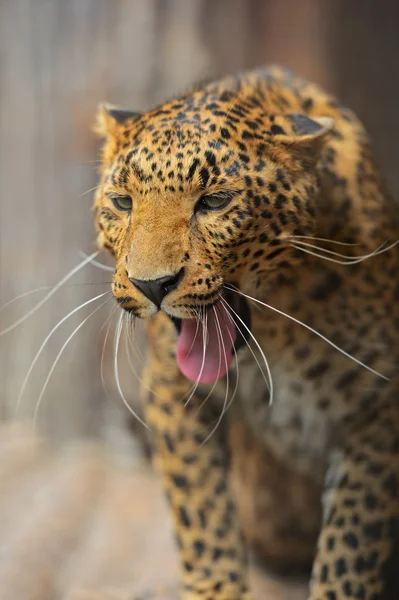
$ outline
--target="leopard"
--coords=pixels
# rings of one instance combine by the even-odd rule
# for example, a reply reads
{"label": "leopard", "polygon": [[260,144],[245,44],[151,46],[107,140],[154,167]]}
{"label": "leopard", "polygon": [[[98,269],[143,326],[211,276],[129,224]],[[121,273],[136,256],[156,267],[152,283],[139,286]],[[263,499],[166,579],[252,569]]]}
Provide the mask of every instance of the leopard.
{"label": "leopard", "polygon": [[93,199],[98,248],[109,252],[116,260],[111,291],[121,310],[120,324],[146,320],[148,343],[141,388],[143,422],[149,432],[152,454],[169,506],[180,562],[180,599],[185,600],[249,600],[252,596],[247,567],[252,555],[284,576],[296,571],[308,572],[309,600],[384,599],[399,597],[399,245],[398,208],[377,167],[369,135],[358,117],[331,94],[285,68],[269,66],[204,82],[143,113],[101,103],[94,128],[102,139],[99,184]]}

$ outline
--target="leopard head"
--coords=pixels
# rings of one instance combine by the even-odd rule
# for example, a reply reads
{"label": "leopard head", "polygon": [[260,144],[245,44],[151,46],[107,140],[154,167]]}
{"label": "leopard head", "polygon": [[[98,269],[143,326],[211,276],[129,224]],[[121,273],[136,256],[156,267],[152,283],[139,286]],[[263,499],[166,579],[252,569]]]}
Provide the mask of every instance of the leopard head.
{"label": "leopard head", "polygon": [[[266,281],[269,274],[290,261],[290,236],[310,234],[313,229],[317,188],[316,163],[325,137],[333,125],[330,118],[311,119],[303,114],[269,114],[256,97],[240,98],[226,91],[209,91],[205,88],[167,103],[145,114],[138,114],[102,105],[98,112],[96,130],[104,138],[100,180],[95,199],[95,213],[99,248],[108,250],[117,260],[112,291],[121,307],[139,318],[150,318],[161,309],[171,317],[180,331],[177,350],[183,372],[190,378],[198,379],[198,360],[183,359],[189,346],[194,354],[199,320],[207,319],[208,334],[216,347],[221,340],[230,351],[245,339],[250,326],[249,311],[245,300],[232,293],[233,286],[248,291]],[[216,370],[207,364],[200,380],[211,381],[224,374],[225,369]],[[227,298],[235,313],[228,314]]]}

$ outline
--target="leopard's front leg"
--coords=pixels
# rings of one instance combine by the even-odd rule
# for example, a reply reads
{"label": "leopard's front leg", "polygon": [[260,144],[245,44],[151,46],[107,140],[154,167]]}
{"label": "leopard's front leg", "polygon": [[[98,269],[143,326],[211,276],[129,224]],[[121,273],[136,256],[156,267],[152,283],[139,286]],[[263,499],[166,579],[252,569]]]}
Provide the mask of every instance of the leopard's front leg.
{"label": "leopard's front leg", "polygon": [[176,333],[168,318],[161,314],[151,321],[149,329],[149,356],[144,379],[145,415],[154,437],[155,462],[162,476],[172,513],[181,563],[181,581],[182,599],[187,600],[201,599],[240,600],[247,597],[247,576],[245,551],[228,485],[226,449],[217,430],[204,444],[214,425],[206,405],[199,410],[200,402],[194,395],[186,407],[184,403],[188,397],[193,384],[183,377],[177,367],[174,352]]}
{"label": "leopard's front leg", "polygon": [[328,481],[325,496],[325,522],[320,535],[316,559],[314,565],[310,600],[338,600],[346,598],[355,598],[363,600],[397,600],[399,596],[399,407],[395,399],[389,406],[374,411],[368,426],[360,433],[352,434],[334,466],[333,481]]}

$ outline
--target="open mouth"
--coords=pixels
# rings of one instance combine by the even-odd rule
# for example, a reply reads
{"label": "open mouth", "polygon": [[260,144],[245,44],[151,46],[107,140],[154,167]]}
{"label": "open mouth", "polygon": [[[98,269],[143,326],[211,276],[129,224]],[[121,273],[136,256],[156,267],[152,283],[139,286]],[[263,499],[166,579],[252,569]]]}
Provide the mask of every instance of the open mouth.
{"label": "open mouth", "polygon": [[247,301],[241,296],[229,290],[225,290],[224,297],[206,309],[204,319],[172,319],[179,333],[178,337],[176,358],[180,370],[188,379],[204,383],[211,383],[223,377],[229,369],[234,355],[248,340],[250,333],[250,311]]}

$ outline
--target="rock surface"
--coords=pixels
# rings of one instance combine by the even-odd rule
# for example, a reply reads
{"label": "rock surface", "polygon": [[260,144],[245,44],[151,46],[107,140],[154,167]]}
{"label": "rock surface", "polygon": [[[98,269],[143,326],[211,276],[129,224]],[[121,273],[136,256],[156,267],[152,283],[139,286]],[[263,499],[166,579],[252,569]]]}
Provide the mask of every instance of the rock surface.
{"label": "rock surface", "polygon": [[[178,596],[176,588],[177,562],[166,508],[159,483],[149,468],[144,466],[133,467],[122,464],[98,445],[88,442],[65,448],[61,452],[53,453],[45,441],[34,435],[28,428],[18,425],[3,426],[0,435],[0,599],[5,600],[131,600],[135,598],[174,600]],[[307,595],[303,585],[278,581],[254,567],[252,573],[256,597],[271,600],[303,600]]]}

